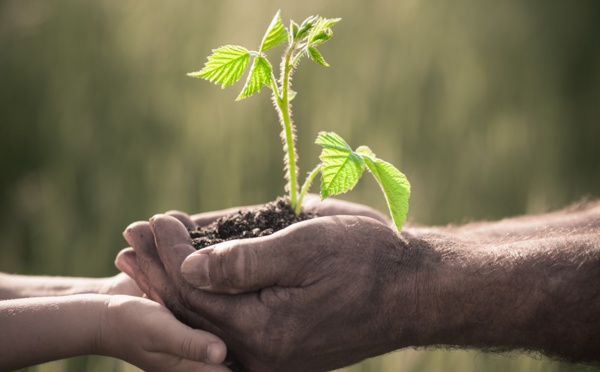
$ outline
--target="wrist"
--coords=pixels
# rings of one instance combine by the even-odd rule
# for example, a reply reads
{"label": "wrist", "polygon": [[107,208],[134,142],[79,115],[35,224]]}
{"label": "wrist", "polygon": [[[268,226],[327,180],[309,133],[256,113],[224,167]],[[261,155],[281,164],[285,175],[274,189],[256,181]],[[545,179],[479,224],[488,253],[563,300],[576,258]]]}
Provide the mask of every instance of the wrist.
{"label": "wrist", "polygon": [[414,235],[408,229],[404,229],[397,237],[397,241],[395,245],[395,257],[389,260],[390,264],[387,268],[389,288],[390,305],[386,308],[395,309],[386,323],[390,325],[389,342],[392,346],[391,351],[406,347],[431,345],[430,341],[435,331],[432,322],[436,320],[437,307],[435,303],[435,285],[431,279],[437,269],[437,262],[439,262],[439,254],[433,241]]}
{"label": "wrist", "polygon": [[488,323],[486,318],[497,309],[489,309],[487,301],[482,301],[481,288],[486,288],[481,281],[480,273],[474,263],[472,252],[476,249],[463,241],[451,240],[446,237],[428,236],[423,238],[431,249],[433,259],[423,266],[423,274],[428,280],[427,289],[423,291],[421,312],[424,329],[418,346],[443,345],[465,347],[473,346],[482,342],[481,338],[478,334]]}
{"label": "wrist", "polygon": [[416,316],[419,326],[414,346],[446,345],[467,348],[497,349],[506,347],[506,340],[520,335],[510,333],[519,328],[520,318],[512,316],[515,307],[528,301],[523,291],[514,291],[515,286],[521,285],[508,270],[512,267],[501,260],[502,256],[495,247],[470,240],[462,240],[440,230],[436,230],[412,239],[411,243],[420,253],[419,281]]}
{"label": "wrist", "polygon": [[128,299],[128,296],[116,295],[101,295],[104,299],[102,304],[101,313],[98,318],[96,335],[94,343],[94,350],[93,354],[115,357],[119,358],[119,353],[123,351],[119,343],[126,337],[120,333],[127,325],[127,320],[123,320],[127,315],[124,311],[124,306]]}
{"label": "wrist", "polygon": [[398,265],[393,278],[394,308],[401,309],[396,314],[394,326],[396,337],[394,341],[396,348],[411,346],[417,347],[439,345],[485,348],[498,348],[504,343],[495,336],[508,332],[502,327],[513,326],[506,318],[498,323],[497,318],[507,315],[516,301],[522,301],[511,296],[508,289],[515,284],[505,281],[510,275],[503,271],[504,266],[486,266],[485,263],[498,263],[492,248],[475,242],[462,240],[441,229],[420,229],[415,231],[403,231],[400,236],[401,244],[397,261]]}
{"label": "wrist", "polygon": [[386,337],[387,351],[395,350],[411,346],[423,346],[429,344],[430,335],[434,332],[431,322],[434,317],[433,295],[435,289],[431,281],[431,277],[436,268],[436,263],[439,259],[437,252],[429,241],[416,237],[404,229],[400,234],[395,234],[392,250],[382,250],[393,253],[389,256],[384,258],[385,263],[379,271],[384,277],[382,281],[386,287],[386,303],[379,307],[386,310],[381,313],[386,317],[378,322],[386,327],[382,332]]}

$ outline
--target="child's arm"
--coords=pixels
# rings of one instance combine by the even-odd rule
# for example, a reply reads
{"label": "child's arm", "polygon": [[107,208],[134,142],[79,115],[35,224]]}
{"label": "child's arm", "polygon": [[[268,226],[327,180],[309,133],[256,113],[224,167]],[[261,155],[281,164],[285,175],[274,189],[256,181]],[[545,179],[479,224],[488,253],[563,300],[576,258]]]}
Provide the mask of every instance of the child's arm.
{"label": "child's arm", "polygon": [[0,370],[11,370],[59,359],[81,355],[94,354],[110,356],[122,359],[145,370],[188,371],[192,370],[211,371],[229,371],[218,363],[223,363],[227,348],[219,338],[201,330],[195,330],[181,323],[164,307],[147,299],[128,296],[87,295],[56,296],[0,301]]}

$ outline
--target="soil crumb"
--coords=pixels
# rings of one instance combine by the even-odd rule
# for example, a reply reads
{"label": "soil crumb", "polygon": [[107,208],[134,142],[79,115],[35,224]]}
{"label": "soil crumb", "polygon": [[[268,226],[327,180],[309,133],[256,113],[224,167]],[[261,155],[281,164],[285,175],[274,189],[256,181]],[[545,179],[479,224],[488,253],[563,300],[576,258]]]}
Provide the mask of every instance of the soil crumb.
{"label": "soil crumb", "polygon": [[250,238],[266,236],[289,226],[294,223],[300,222],[315,217],[313,214],[302,212],[297,216],[290,206],[289,200],[285,198],[280,198],[259,208],[246,211],[242,211],[223,217],[208,225],[189,232],[195,249],[200,249],[229,240]]}

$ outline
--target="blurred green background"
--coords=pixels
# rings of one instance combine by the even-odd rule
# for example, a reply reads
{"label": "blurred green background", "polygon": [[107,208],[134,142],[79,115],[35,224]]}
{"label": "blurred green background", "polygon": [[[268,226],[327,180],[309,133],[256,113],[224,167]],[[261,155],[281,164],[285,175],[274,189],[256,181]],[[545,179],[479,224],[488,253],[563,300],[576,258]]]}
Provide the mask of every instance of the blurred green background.
{"label": "blurred green background", "polygon": [[[366,143],[382,158],[394,163],[409,177],[413,190],[409,220],[420,224],[446,224],[542,212],[600,194],[600,1],[444,0],[302,1],[157,1],[0,0],[0,271],[29,274],[101,276],[114,275],[113,257],[126,245],[120,234],[129,223],[169,209],[197,212],[268,201],[283,193],[282,156],[278,124],[267,93],[234,104],[242,84],[223,90],[184,74],[200,69],[211,49],[227,43],[257,47],[272,16],[280,8],[285,24],[290,17],[299,21],[312,14],[344,18],[334,29],[334,38],[320,49],[332,67],[328,69],[304,60],[295,76],[294,117],[298,127],[301,175],[316,164],[319,150],[313,142],[319,129],[336,131],[354,147]],[[549,361],[541,357],[522,355],[501,356],[472,351],[437,351],[405,350],[349,367],[346,371],[582,371],[594,368]],[[29,369],[33,371],[79,371],[136,370],[111,358],[81,357]],[[343,199],[367,203],[385,212],[385,203],[374,181],[367,179]]]}

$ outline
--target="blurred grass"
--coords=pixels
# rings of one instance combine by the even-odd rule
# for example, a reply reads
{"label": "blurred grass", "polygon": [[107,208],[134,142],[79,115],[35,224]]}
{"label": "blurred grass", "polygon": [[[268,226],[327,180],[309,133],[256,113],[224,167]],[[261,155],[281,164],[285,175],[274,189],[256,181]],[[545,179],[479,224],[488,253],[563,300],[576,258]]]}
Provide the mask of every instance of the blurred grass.
{"label": "blurred grass", "polygon": [[[558,208],[586,197],[600,197],[600,3],[592,1],[565,2],[442,0],[290,2],[281,0],[249,1],[149,1],[1,0],[0,5],[0,271],[33,274],[102,276],[114,274],[113,257],[126,244],[119,234],[129,223],[172,208],[193,212],[264,202],[284,193],[278,125],[266,93],[234,104],[240,85],[224,90],[184,75],[201,67],[211,49],[227,43],[256,46],[275,11],[282,8],[283,18],[301,20],[312,14],[344,18],[334,29],[334,39],[321,49],[331,69],[303,62],[295,76],[295,120],[298,126],[301,174],[316,164],[319,149],[312,143],[319,130],[335,130],[354,146],[365,144],[407,173],[413,188],[409,220],[422,224],[459,223],[475,219],[491,219]],[[500,356],[471,351],[423,351],[405,350],[350,367],[344,371],[587,371],[593,368],[522,355]],[[40,371],[132,371],[133,367],[105,357],[81,357],[30,369]],[[373,181],[364,181],[344,198],[385,209],[384,201]]]}

